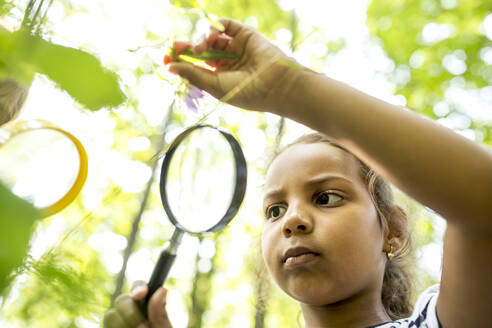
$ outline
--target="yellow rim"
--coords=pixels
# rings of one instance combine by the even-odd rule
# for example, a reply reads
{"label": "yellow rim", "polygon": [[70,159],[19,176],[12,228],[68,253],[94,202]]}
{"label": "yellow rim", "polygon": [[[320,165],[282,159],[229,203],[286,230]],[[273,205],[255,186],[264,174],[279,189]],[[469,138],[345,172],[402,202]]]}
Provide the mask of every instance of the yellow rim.
{"label": "yellow rim", "polygon": [[86,151],[81,142],[72,134],[54,125],[47,121],[41,120],[34,120],[30,121],[22,121],[9,124],[1,128],[5,136],[0,136],[0,146],[6,143],[14,136],[27,131],[41,129],[49,129],[57,131],[69,138],[75,144],[79,157],[79,171],[74,183],[70,189],[62,198],[52,205],[39,209],[42,217],[46,217],[59,212],[72,202],[80,192],[87,178],[88,172],[88,159]]}

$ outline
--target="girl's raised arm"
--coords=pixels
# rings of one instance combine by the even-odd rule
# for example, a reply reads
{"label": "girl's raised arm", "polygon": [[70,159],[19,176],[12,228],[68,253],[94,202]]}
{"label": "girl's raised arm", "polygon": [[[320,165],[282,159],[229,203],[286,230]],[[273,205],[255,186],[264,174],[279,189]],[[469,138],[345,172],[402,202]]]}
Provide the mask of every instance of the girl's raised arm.
{"label": "girl's raised arm", "polygon": [[303,70],[294,74],[296,82],[285,103],[282,114],[328,135],[347,147],[399,188],[421,203],[433,209],[447,219],[449,223],[461,226],[467,229],[492,232],[492,153],[475,143],[434,122],[416,114],[372,97],[328,77]]}

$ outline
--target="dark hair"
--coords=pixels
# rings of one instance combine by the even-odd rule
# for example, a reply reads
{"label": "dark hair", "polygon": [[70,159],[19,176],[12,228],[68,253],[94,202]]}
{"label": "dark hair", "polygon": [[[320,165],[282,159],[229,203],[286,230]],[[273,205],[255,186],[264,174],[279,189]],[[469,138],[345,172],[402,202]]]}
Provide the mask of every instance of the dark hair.
{"label": "dark hair", "polygon": [[381,298],[386,311],[392,320],[409,317],[413,309],[412,296],[414,289],[414,259],[411,244],[411,237],[408,220],[406,214],[399,208],[395,204],[392,190],[390,184],[386,181],[365,163],[345,148],[339,145],[324,135],[317,133],[312,133],[300,137],[290,144],[276,153],[271,162],[281,153],[286,149],[293,145],[300,144],[327,143],[332,146],[340,149],[352,155],[357,160],[360,165],[360,173],[370,195],[377,212],[380,225],[384,232],[385,237],[388,237],[390,233],[399,238],[405,243],[396,251],[391,259],[387,261],[384,274]]}

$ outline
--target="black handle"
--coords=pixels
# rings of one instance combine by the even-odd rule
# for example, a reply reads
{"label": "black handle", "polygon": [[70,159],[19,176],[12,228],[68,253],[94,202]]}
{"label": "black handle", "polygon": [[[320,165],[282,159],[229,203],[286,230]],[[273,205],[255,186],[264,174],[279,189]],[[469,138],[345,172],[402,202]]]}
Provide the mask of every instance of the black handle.
{"label": "black handle", "polygon": [[145,317],[148,318],[148,312],[147,308],[149,300],[159,287],[161,287],[166,279],[172,265],[177,254],[173,254],[166,249],[161,252],[159,259],[154,269],[148,284],[148,292],[144,299],[138,301],[138,306]]}

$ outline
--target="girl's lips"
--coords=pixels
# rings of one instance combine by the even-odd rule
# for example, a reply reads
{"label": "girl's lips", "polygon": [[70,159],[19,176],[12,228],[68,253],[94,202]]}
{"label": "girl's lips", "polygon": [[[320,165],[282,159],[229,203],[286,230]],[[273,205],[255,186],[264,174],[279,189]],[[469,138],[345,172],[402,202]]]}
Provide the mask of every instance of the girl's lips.
{"label": "girl's lips", "polygon": [[308,252],[310,253],[304,253],[296,256],[292,256],[287,258],[284,263],[284,266],[289,269],[293,269],[310,263],[315,260],[320,255],[312,252]]}
{"label": "girl's lips", "polygon": [[308,263],[314,260],[320,254],[315,252],[308,248],[304,247],[294,247],[288,249],[284,254],[282,261],[285,266],[289,268],[294,268]]}

